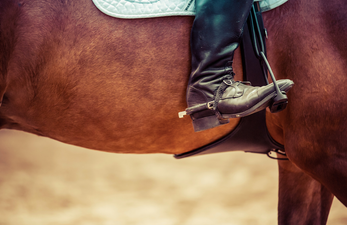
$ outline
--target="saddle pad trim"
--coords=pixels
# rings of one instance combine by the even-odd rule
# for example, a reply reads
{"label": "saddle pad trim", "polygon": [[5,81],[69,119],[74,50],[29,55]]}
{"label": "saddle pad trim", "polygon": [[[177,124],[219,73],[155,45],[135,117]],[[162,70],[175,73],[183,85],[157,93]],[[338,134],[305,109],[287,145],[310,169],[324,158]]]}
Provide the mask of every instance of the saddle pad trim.
{"label": "saddle pad trim", "polygon": [[[187,6],[183,9],[179,11],[171,11],[155,12],[151,13],[131,14],[117,13],[118,11],[116,8],[115,0],[112,5],[111,3],[107,5],[106,1],[98,0],[92,0],[97,8],[101,11],[107,15],[118,18],[126,19],[130,19],[151,18],[155,17],[176,16],[195,16],[195,12],[190,8],[194,8],[191,6]],[[101,3],[103,2],[104,4]]]}
{"label": "saddle pad trim", "polygon": [[[154,17],[177,16],[195,16],[195,0],[92,0],[96,7],[101,11],[107,15],[114,17],[126,19],[153,18]],[[261,11],[264,12],[270,10],[279,6],[283,4],[289,0],[255,0],[260,2]]]}

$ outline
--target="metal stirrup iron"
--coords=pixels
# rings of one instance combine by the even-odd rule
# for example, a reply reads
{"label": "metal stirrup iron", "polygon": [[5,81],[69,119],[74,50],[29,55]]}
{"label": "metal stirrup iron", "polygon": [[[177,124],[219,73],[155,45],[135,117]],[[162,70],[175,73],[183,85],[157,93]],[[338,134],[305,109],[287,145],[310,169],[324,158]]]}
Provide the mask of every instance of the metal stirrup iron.
{"label": "metal stirrup iron", "polygon": [[[269,63],[265,55],[265,47],[260,28],[259,23],[257,18],[255,6],[253,4],[250,15],[253,31],[254,32],[251,32],[253,36],[254,50],[256,54],[265,64],[270,74],[272,80],[274,84],[275,92],[276,90],[276,95],[273,99],[273,101],[270,106],[270,109],[271,113],[275,113],[281,111],[285,109],[288,103],[288,99],[285,93],[286,92],[281,92],[279,88],[275,77],[273,73]],[[260,45],[261,51],[259,51],[257,44],[257,43]],[[267,74],[264,74],[265,78],[266,82],[267,80]],[[259,6],[259,2],[257,2],[258,9],[260,8]],[[265,28],[265,33],[267,38],[267,32]],[[257,42],[257,38],[258,36],[258,40]]]}
{"label": "metal stirrup iron", "polygon": [[288,103],[288,99],[285,93],[286,92],[281,92],[278,86],[277,82],[270,66],[264,53],[263,52],[259,52],[262,57],[269,71],[271,77],[273,81],[276,93],[276,95],[273,99],[273,101],[270,107],[270,109],[271,113],[275,113],[281,111],[285,109]]}

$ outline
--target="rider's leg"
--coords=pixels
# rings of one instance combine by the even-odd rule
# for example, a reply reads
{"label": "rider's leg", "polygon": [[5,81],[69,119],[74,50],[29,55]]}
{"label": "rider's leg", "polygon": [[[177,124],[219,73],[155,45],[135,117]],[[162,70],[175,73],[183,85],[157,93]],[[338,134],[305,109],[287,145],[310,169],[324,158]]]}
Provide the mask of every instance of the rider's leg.
{"label": "rider's leg", "polygon": [[[241,34],[242,35],[243,27],[249,14],[253,0],[196,0],[196,15],[191,33],[192,70],[187,91],[187,101],[195,131],[199,131],[211,128],[229,122],[226,118],[246,116],[263,109],[269,105],[274,93],[274,88],[272,84],[262,87],[253,87],[234,81],[233,77],[232,62],[235,49],[238,47]],[[277,81],[279,86],[282,91],[288,91],[293,84],[290,80]],[[203,103],[212,102],[209,104],[203,104]]]}

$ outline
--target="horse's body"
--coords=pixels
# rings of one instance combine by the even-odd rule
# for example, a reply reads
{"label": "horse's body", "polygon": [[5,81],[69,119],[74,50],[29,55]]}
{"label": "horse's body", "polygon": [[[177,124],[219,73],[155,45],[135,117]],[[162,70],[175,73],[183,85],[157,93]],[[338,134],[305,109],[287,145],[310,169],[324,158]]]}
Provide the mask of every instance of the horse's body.
{"label": "horse's body", "polygon": [[[0,0],[0,61],[0,95],[3,99],[0,109],[0,127],[21,130],[53,138],[64,142],[89,148],[112,152],[147,153],[182,153],[204,145],[225,135],[237,125],[238,119],[231,120],[230,124],[195,134],[189,118],[179,119],[176,113],[185,109],[185,90],[190,70],[189,33],[193,17],[178,17],[137,20],[125,20],[108,17],[97,10],[90,0],[69,1],[17,0]],[[289,93],[290,104],[286,110],[277,114],[268,114],[267,122],[270,133],[279,142],[284,144],[290,162],[280,162],[279,223],[284,224],[325,224],[334,195],[347,206],[347,142],[346,93],[346,76],[344,70],[347,66],[347,7],[342,0],[335,0],[328,3],[320,1],[291,0],[281,7],[264,14],[264,22],[269,34],[267,45],[269,59],[277,78],[290,78],[296,83]],[[235,58],[235,69],[239,77],[242,71],[239,58]]]}

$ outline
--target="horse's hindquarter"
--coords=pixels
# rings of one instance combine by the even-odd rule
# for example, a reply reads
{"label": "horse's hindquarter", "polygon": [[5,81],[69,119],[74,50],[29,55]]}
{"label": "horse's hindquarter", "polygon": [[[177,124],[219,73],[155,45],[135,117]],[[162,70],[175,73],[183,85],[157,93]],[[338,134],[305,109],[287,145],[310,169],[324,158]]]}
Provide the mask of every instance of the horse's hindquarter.
{"label": "horse's hindquarter", "polygon": [[[302,134],[295,133],[296,140],[291,140],[285,145],[297,144],[302,139],[311,139],[315,141],[308,144],[311,146],[318,141],[324,142],[328,137],[336,139],[335,144],[341,144],[346,134],[346,107],[347,95],[346,90],[347,46],[345,39],[347,36],[347,16],[345,16],[347,8],[344,4],[340,4],[336,2],[328,5],[324,3],[320,6],[314,11],[311,10],[312,7],[309,2],[305,3],[297,4],[295,9],[291,4],[289,8],[284,7],[266,14],[265,21],[269,30],[269,58],[273,64],[276,74],[281,78],[291,78],[295,83],[293,88],[289,93],[290,100],[288,109],[281,114],[285,129],[301,133]],[[269,20],[281,15],[276,22]]]}
{"label": "horse's hindquarter", "polygon": [[[296,83],[289,93],[289,105],[286,111],[279,114],[284,133],[284,141],[287,154],[292,162],[324,185],[346,205],[347,201],[345,193],[347,176],[345,171],[347,164],[346,138],[347,132],[347,107],[345,103],[347,99],[346,91],[347,45],[346,41],[347,33],[347,7],[345,2],[337,0],[327,4],[321,1],[317,2],[293,0],[289,5],[290,1],[282,7],[266,14],[265,23],[269,31],[269,58],[273,63],[275,73],[281,77],[291,78]],[[274,18],[281,18],[276,21],[269,21]]]}
{"label": "horse's hindquarter", "polygon": [[234,120],[228,125],[215,129],[194,134],[189,117],[179,120],[177,113],[185,109],[185,90],[190,71],[189,34],[192,21],[192,17],[163,18],[140,20],[122,20],[109,17],[98,11],[89,0],[80,3],[76,1],[63,3],[54,1],[50,4],[34,1],[14,6],[19,8],[21,15],[18,19],[16,29],[17,41],[8,66],[8,84],[3,105],[0,109],[0,115],[6,123],[1,126],[5,128],[19,129],[49,137],[68,143],[90,148],[115,152],[132,152],[141,153],[156,152],[181,153],[204,145],[224,135],[235,127],[239,120]]}

